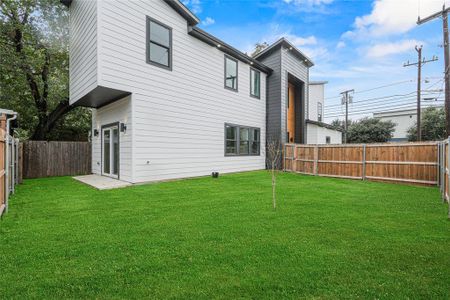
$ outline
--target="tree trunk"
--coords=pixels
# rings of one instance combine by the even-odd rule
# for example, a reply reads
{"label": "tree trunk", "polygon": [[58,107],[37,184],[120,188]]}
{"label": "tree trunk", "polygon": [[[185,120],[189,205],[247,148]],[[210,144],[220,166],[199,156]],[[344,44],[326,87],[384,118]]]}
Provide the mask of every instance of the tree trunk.
{"label": "tree trunk", "polygon": [[272,190],[273,204],[273,208],[276,209],[276,186],[275,169],[275,164],[276,163],[272,162]]}
{"label": "tree trunk", "polygon": [[55,126],[58,121],[66,114],[71,111],[74,107],[69,104],[69,100],[65,99],[59,103],[57,107],[50,113],[48,117],[46,116],[40,119],[38,124],[33,134],[30,139],[33,140],[46,140],[48,134]]}

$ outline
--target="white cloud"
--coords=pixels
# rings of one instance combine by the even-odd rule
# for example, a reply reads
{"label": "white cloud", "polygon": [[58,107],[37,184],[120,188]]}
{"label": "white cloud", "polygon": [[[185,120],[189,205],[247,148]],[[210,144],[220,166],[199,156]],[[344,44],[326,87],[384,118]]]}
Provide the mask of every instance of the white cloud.
{"label": "white cloud", "polygon": [[302,5],[313,6],[318,6],[331,3],[335,0],[284,0],[282,1],[288,4],[292,4],[302,6]]}
{"label": "white cloud", "polygon": [[284,37],[297,47],[299,47],[307,45],[315,45],[317,44],[317,40],[315,36],[302,37],[295,35],[285,33],[287,34],[280,35],[280,37]]}
{"label": "white cloud", "polygon": [[[370,14],[362,16],[356,18],[353,25],[354,30],[345,33],[342,37],[350,38],[359,37],[363,37],[368,35],[376,37],[404,33],[415,27],[419,12],[421,17],[425,17],[441,9],[444,1],[440,0],[375,0]],[[446,4],[450,4],[450,0],[445,0]]]}
{"label": "white cloud", "polygon": [[423,45],[423,42],[415,40],[402,40],[402,41],[387,43],[383,43],[377,44],[372,46],[367,49],[367,57],[374,58],[379,58],[391,55],[407,52],[412,52],[416,45]]}
{"label": "white cloud", "polygon": [[197,14],[201,12],[202,11],[201,2],[200,0],[182,0],[182,3],[186,6],[195,14]]}
{"label": "white cloud", "polygon": [[206,17],[206,19],[202,21],[202,25],[205,26],[213,25],[215,22],[215,20],[214,19],[210,17]]}
{"label": "white cloud", "polygon": [[343,41],[339,41],[336,46],[337,49],[341,49],[346,47],[346,43]]}
{"label": "white cloud", "polygon": [[284,4],[282,5],[277,5],[279,13],[284,14],[291,14],[300,12],[317,13],[328,13],[327,6],[335,0],[284,0],[281,2],[276,2],[279,4]]}

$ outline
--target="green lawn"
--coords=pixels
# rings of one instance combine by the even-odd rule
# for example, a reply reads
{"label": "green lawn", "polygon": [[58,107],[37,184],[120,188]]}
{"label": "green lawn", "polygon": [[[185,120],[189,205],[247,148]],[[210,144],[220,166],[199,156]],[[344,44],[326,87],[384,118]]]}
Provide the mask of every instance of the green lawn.
{"label": "green lawn", "polygon": [[191,298],[196,299],[229,298],[389,298],[393,299],[416,298],[450,298],[450,223],[447,219],[447,206],[441,203],[438,188],[431,188],[302,176],[294,174],[279,174],[278,209],[272,210],[270,178],[268,172],[251,172],[223,176],[219,179],[203,178],[139,186],[118,190],[98,191],[66,177],[24,181],[10,201],[10,211],[0,223],[0,298]]}

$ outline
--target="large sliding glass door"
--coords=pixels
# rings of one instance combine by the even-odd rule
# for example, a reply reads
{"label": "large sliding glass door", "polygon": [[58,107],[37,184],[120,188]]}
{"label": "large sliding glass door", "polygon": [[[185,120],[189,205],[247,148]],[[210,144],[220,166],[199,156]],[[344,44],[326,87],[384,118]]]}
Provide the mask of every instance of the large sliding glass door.
{"label": "large sliding glass door", "polygon": [[119,172],[119,125],[113,125],[106,127],[102,128],[102,174],[111,177],[118,178]]}

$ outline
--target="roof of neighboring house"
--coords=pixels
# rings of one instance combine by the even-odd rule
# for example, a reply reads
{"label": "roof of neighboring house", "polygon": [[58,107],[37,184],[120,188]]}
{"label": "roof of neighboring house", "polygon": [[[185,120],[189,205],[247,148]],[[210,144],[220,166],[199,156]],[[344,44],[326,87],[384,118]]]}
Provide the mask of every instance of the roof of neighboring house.
{"label": "roof of neighboring house", "polygon": [[[201,29],[196,26],[200,20],[182,3],[178,0],[163,0],[184,18],[186,19],[189,25],[188,32],[191,35],[231,56],[249,64],[253,66],[257,69],[269,75],[272,73],[272,69],[266,66],[257,60],[240,51],[217,38]],[[61,3],[69,7],[73,0],[60,0]]]}
{"label": "roof of neighboring house", "polygon": [[321,122],[308,119],[307,118],[306,123],[316,125],[320,127],[326,128],[331,130],[340,131],[338,132],[343,132],[343,130],[339,128],[336,128],[329,124]]}
{"label": "roof of neighboring house", "polygon": [[275,51],[279,48],[283,46],[290,50],[296,56],[305,62],[308,67],[310,67],[314,66],[314,64],[311,59],[294,46],[293,44],[289,42],[286,38],[283,37],[265,49],[255,56],[256,57],[254,58],[259,60],[264,58],[269,55]]}
{"label": "roof of neighboring house", "polygon": [[386,111],[374,112],[373,115],[375,117],[380,117],[395,116],[399,116],[415,114],[417,113],[417,110],[413,108],[409,108],[411,109],[394,110]]}
{"label": "roof of neighboring house", "polygon": [[309,85],[324,85],[328,83],[328,81],[309,81]]}

